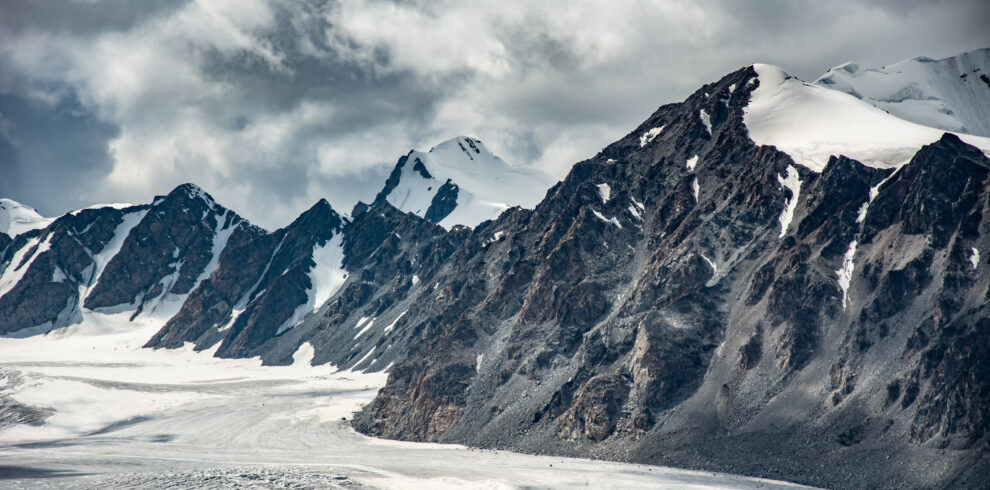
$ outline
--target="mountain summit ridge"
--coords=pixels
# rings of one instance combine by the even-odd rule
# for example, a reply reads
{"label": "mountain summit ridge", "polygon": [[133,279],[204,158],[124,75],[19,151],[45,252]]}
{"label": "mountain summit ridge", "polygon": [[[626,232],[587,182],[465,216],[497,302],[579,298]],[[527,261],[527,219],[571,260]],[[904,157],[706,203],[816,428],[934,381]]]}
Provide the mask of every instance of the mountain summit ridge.
{"label": "mountain summit ridge", "polygon": [[905,120],[948,131],[990,137],[990,48],[984,48],[937,60],[926,57],[917,57],[879,68],[866,68],[850,62],[832,68],[813,83],[847,93]]}
{"label": "mountain summit ridge", "polygon": [[400,210],[413,213],[448,229],[455,225],[474,227],[483,221],[495,218],[511,206],[533,207],[552,182],[552,178],[537,169],[511,166],[488,150],[480,140],[460,135],[435,146],[427,152],[411,151],[399,160],[382,189],[375,198],[376,203],[387,201]]}

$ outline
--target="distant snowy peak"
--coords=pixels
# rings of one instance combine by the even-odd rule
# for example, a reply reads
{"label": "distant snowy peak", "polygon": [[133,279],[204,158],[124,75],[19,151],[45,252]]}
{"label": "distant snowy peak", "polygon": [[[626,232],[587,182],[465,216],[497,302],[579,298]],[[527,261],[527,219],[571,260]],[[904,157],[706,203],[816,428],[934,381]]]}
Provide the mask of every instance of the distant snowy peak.
{"label": "distant snowy peak", "polygon": [[[922,146],[938,141],[945,131],[904,120],[844,92],[818,84],[809,84],[789,75],[778,67],[758,63],[752,66],[757,73],[758,83],[745,110],[744,120],[752,140],[761,145],[771,145],[788,154],[798,163],[818,173],[823,169],[831,156],[847,156],[871,167],[886,168],[898,167],[908,162]],[[990,138],[967,135],[959,135],[964,141],[981,149],[986,153],[990,152]]]}
{"label": "distant snowy peak", "polygon": [[502,212],[512,206],[534,207],[554,181],[549,175],[535,169],[511,166],[488,150],[481,141],[463,135],[435,146],[427,152],[413,151],[400,159],[381,192],[377,195],[376,202],[387,201],[400,210],[413,213],[446,228],[456,225],[475,226],[483,221],[496,218]]}
{"label": "distant snowy peak", "polygon": [[0,232],[13,237],[30,230],[44,228],[54,220],[54,218],[46,218],[40,215],[35,209],[10,199],[0,199]]}
{"label": "distant snowy peak", "polygon": [[990,47],[939,60],[923,57],[911,59],[880,68],[866,68],[854,63],[847,63],[831,69],[814,83],[850,94],[903,119],[920,124],[950,131],[990,137]]}

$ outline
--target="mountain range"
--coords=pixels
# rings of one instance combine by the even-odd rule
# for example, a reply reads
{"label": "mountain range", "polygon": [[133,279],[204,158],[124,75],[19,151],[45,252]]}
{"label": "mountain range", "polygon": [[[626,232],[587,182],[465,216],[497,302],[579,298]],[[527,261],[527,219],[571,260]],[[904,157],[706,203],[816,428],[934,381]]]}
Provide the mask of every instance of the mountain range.
{"label": "mountain range", "polygon": [[768,65],[747,66],[701,87],[682,102],[663,105],[633,131],[572,168],[562,181],[500,160],[478,140],[462,136],[400,158],[378,195],[344,214],[322,199],[281,230],[258,228],[190,183],[146,204],[98,206],[51,219],[8,199],[0,205],[0,335],[23,336],[70,330],[107,315],[159,317],[162,327],[145,345],[159,350],[192,344],[219,357],[261,357],[266,364],[292,364],[292,355],[306,342],[315,348],[313,363],[389,373],[388,383],[354,420],[356,429],[376,436],[670,465],[768,477],[830,487],[899,486],[978,486],[990,472],[990,280],[985,256],[990,248],[990,158],[990,83],[985,83],[990,50],[982,50],[939,61],[920,58],[875,70],[844,64],[810,84]]}

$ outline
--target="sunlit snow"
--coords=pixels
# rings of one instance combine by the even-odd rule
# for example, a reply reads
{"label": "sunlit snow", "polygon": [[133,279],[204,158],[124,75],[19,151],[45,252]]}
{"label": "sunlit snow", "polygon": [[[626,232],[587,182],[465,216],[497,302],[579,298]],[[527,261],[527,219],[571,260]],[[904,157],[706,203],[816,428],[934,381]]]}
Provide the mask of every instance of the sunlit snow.
{"label": "sunlit snow", "polygon": [[[0,409],[18,410],[21,405],[52,410],[40,425],[12,424],[0,425],[0,446],[4,465],[25,470],[3,482],[14,489],[50,486],[77,488],[323,487],[440,488],[797,488],[790,484],[724,474],[551,456],[537,456],[448,445],[381,440],[360,435],[349,425],[354,413],[370,402],[387,379],[388,372],[370,373],[343,371],[329,364],[311,366],[317,352],[310,343],[302,343],[291,357],[291,366],[262,366],[260,359],[223,359],[212,357],[217,347],[196,353],[191,343],[177,350],[140,348],[163,324],[163,319],[140,317],[131,322],[128,312],[113,314],[88,312],[82,323],[25,339],[0,338]],[[379,351],[375,347],[361,358],[366,361]],[[57,481],[38,477],[51,475],[57,472]]]}
{"label": "sunlit snow", "polygon": [[784,187],[789,190],[791,194],[786,203],[785,208],[780,215],[779,220],[781,227],[779,238],[783,238],[786,234],[789,227],[792,221],[800,193],[800,188],[802,181],[800,180],[798,171],[790,164],[787,169],[787,174],[786,179],[777,174],[778,182]]}
{"label": "sunlit snow", "polygon": [[[761,145],[772,145],[791,156],[795,162],[819,173],[832,155],[843,155],[873,167],[888,168],[903,165],[923,146],[937,141],[943,135],[943,131],[902,120],[848,94],[816,85],[808,84],[788,75],[779,68],[768,65],[758,64],[753,67],[758,73],[759,85],[753,92],[749,103],[745,109],[744,121],[754,142]],[[958,135],[966,142],[980,148],[985,152],[990,151],[990,138]]]}
{"label": "sunlit snow", "polygon": [[709,135],[713,134],[712,133],[712,127],[709,115],[703,108],[699,114],[699,116]]}
{"label": "sunlit snow", "polygon": [[855,63],[846,63],[833,68],[814,83],[850,94],[902,119],[927,126],[957,132],[990,137],[990,99],[987,95],[988,86],[979,76],[990,72],[990,49],[981,49],[941,60],[923,57],[911,59],[881,67],[864,67]]}
{"label": "sunlit snow", "polygon": [[614,217],[608,218],[598,211],[596,210],[592,210],[593,214],[602,221],[613,225],[621,229],[622,227],[621,223]]}
{"label": "sunlit snow", "polygon": [[30,230],[44,228],[54,221],[54,218],[46,218],[42,216],[34,209],[12,200],[4,198],[0,200],[0,233],[4,233],[13,237]]}
{"label": "sunlit snow", "polygon": [[851,282],[853,272],[855,267],[854,260],[855,253],[857,246],[857,241],[853,240],[850,244],[847,251],[844,256],[842,269],[836,271],[838,278],[838,284],[843,293],[842,302],[843,310],[847,307],[848,292]]}
{"label": "sunlit snow", "polygon": [[653,128],[643,133],[640,137],[640,147],[642,148],[651,142],[662,132],[666,125],[661,125],[663,126]]}
{"label": "sunlit snow", "polygon": [[611,189],[608,183],[597,184],[598,191],[603,203],[607,203],[610,198]]}

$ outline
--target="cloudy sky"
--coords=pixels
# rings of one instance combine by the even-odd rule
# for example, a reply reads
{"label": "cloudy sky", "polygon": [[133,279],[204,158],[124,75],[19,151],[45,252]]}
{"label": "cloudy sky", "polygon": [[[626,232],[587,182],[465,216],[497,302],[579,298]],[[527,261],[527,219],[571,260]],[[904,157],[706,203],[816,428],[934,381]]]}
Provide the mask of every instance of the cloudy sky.
{"label": "cloudy sky", "polygon": [[240,0],[6,0],[0,6],[0,197],[10,197],[52,215],[99,202],[145,202],[183,182],[194,182],[256,223],[272,229],[283,225],[322,196],[345,212],[359,199],[371,200],[399,156],[461,134],[477,137],[512,164],[538,166],[560,177],[572,165],[628,132],[663,103],[681,100],[700,85],[753,62],[769,62],[810,81],[830,67],[849,60],[878,66],[917,56],[944,57],[990,45],[990,3],[985,0],[912,0],[803,2],[742,0],[600,1],[564,0],[397,1],[383,0],[296,1]]}

